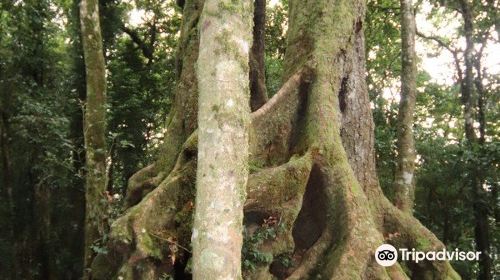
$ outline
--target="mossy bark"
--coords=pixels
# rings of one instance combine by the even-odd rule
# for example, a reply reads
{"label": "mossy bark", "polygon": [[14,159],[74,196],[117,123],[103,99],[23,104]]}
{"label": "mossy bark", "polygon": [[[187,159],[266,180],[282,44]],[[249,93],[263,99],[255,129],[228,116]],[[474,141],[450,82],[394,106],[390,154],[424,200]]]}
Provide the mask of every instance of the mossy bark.
{"label": "mossy bark", "polygon": [[[290,5],[287,54],[285,60],[284,84],[277,94],[251,115],[248,162],[250,169],[247,186],[247,196],[244,209],[247,238],[267,230],[275,233],[260,240],[252,249],[268,257],[255,263],[254,269],[243,270],[243,277],[249,279],[324,279],[410,279],[460,279],[447,262],[424,262],[407,273],[398,265],[385,269],[375,263],[373,255],[377,246],[386,242],[402,247],[417,248],[425,251],[443,248],[443,244],[414,218],[395,207],[383,196],[375,171],[373,123],[364,76],[365,70],[363,28],[365,0],[315,1],[292,0]],[[194,131],[178,151],[167,156],[176,158],[173,169],[162,169],[167,175],[155,189],[144,197],[112,225],[110,246],[119,275],[127,279],[154,279],[164,272],[180,279],[190,254],[191,219],[193,212],[196,158],[198,136],[205,132]],[[224,147],[215,145],[211,150],[204,149],[205,156]],[[191,20],[186,10],[193,2],[185,1],[185,20]],[[143,177],[151,179],[158,175],[157,170]],[[285,265],[281,259],[287,255],[290,261]],[[199,44],[192,37],[185,42]],[[222,41],[229,42],[231,37],[225,36]],[[149,234],[152,238],[143,238],[143,234]]]}
{"label": "mossy bark", "polygon": [[105,136],[106,120],[105,116],[106,106],[106,79],[99,14],[98,0],[82,0],[80,4],[80,22],[86,73],[86,97],[84,121],[84,138],[86,154],[86,188],[85,193],[86,203],[85,226],[85,241],[84,278],[91,279],[90,265],[95,254],[91,247],[99,241],[106,229],[107,202],[105,194],[106,186],[106,145]]}
{"label": "mossy bark", "polygon": [[414,200],[414,188],[415,186],[414,177],[416,153],[413,134],[413,117],[416,98],[416,83],[417,75],[415,45],[415,34],[416,32],[414,12],[412,0],[400,0],[402,54],[401,95],[399,106],[397,126],[397,162],[394,185],[395,205],[402,210],[406,212],[412,213]]}

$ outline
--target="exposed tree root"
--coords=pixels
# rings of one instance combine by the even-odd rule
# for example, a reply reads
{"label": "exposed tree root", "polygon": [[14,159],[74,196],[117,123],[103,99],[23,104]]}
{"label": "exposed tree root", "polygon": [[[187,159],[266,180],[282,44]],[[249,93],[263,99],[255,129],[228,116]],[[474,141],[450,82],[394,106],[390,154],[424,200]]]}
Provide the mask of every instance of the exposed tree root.
{"label": "exposed tree root", "polygon": [[[398,263],[396,263],[396,264],[392,266],[385,269],[389,277],[388,279],[397,280],[408,280],[410,279],[406,274]],[[367,279],[378,279],[375,277],[373,277],[375,275],[379,275],[378,273],[374,274],[372,277],[372,275],[368,273],[367,274]],[[384,269],[374,262],[372,267],[374,267],[378,270],[381,270]]]}
{"label": "exposed tree root", "polygon": [[[191,218],[193,205],[195,176],[196,172],[196,137],[193,136],[187,140],[172,172],[153,190],[149,193],[137,204],[128,209],[123,216],[118,219],[112,224],[110,232],[110,242],[108,246],[110,252],[105,259],[102,254],[93,267],[95,271],[110,271],[109,267],[105,269],[99,266],[106,266],[115,267],[116,275],[128,279],[157,279],[162,272],[172,273],[176,263],[186,258],[188,251],[191,227]],[[94,279],[110,279],[105,275],[94,275]]]}
{"label": "exposed tree root", "polygon": [[305,68],[298,71],[288,79],[277,93],[263,106],[258,110],[252,113],[252,124],[250,130],[250,141],[251,161],[264,166],[274,166],[288,162],[291,147],[295,144],[296,134],[300,133],[300,127],[297,125],[303,112],[300,111],[304,107],[307,97],[307,89],[302,85],[307,85],[312,76],[310,69]]}
{"label": "exposed tree root", "polygon": [[[370,200],[355,178],[343,150],[336,151],[334,157],[326,161],[313,149],[301,156],[293,156],[277,167],[257,156],[267,153],[258,150],[266,145],[254,145],[256,152],[252,156],[252,162],[260,162],[262,166],[255,166],[248,183],[248,199],[245,205],[245,212],[248,217],[260,217],[246,224],[249,229],[261,226],[263,217],[275,216],[283,227],[275,239],[264,241],[258,249],[275,257],[285,253],[293,253],[294,266],[287,268],[275,261],[258,266],[254,271],[245,271],[245,279],[309,279],[319,276],[329,279],[409,279],[399,265],[384,269],[373,262],[375,247],[385,242],[383,235],[400,236],[387,241],[397,246],[428,250],[442,248],[442,244],[426,229],[412,217],[399,211],[383,197],[380,190],[369,192]],[[152,191],[114,223],[111,229],[111,252],[107,257],[107,264],[114,262],[118,267],[118,274],[126,279],[153,279],[163,272],[173,274],[176,263],[186,263],[189,253],[191,229],[192,202],[194,198],[194,189],[196,162],[196,132],[186,142],[171,173]],[[286,85],[291,86],[275,98],[281,102],[271,101],[253,114],[253,126],[264,126],[265,120],[270,119],[274,121],[281,114],[280,122],[291,124],[293,119],[297,117],[302,100],[287,101],[286,95],[297,97],[292,88],[307,82],[299,75],[294,75]],[[447,263],[432,262],[415,269],[414,273],[423,279],[460,279]],[[135,175],[130,181],[137,185],[144,185],[161,177],[153,165]],[[293,142],[288,142],[282,146],[289,153]],[[275,143],[272,137],[260,143]],[[291,130],[287,137],[293,138]],[[296,118],[295,125],[302,120]],[[116,255],[115,261],[108,259]]]}
{"label": "exposed tree root", "polygon": [[330,247],[330,245],[333,239],[333,231],[324,231],[321,236],[316,242],[313,247],[304,252],[297,257],[300,264],[299,266],[295,267],[287,273],[292,273],[286,279],[294,280],[297,279],[306,279],[312,275],[316,271],[318,263],[321,263],[323,257],[326,252]]}
{"label": "exposed tree root", "polygon": [[260,211],[271,212],[281,208],[284,203],[299,199],[301,204],[302,199],[312,166],[312,160],[309,153],[301,157],[293,158],[288,162],[280,166],[263,169],[250,175],[247,191],[247,199],[245,206],[245,211]]}
{"label": "exposed tree root", "polygon": [[287,103],[293,100],[297,96],[290,96],[296,92],[300,85],[303,81],[307,81],[311,79],[311,70],[305,68],[300,70],[295,73],[287,80],[276,94],[260,108],[256,111],[252,113],[252,120],[257,121],[278,105],[280,102]]}
{"label": "exposed tree root", "polygon": [[[258,110],[252,113],[251,144],[252,161],[260,166],[278,164],[277,155],[284,158],[280,159],[281,163],[286,162],[291,144],[294,125],[297,121],[298,111],[300,105],[303,101],[303,97],[299,94],[298,89],[300,85],[311,78],[311,71],[303,69],[299,71],[291,77],[273,97],[263,106]],[[169,172],[174,166],[178,153],[179,149],[175,143],[179,142],[181,137],[173,135],[181,130],[176,127],[175,115],[169,122],[168,128],[165,141],[166,143],[162,149],[162,156],[158,161],[143,168],[137,172],[129,179],[125,202],[125,207],[128,208],[138,203],[144,196],[157,187],[165,178]],[[267,134],[261,133],[267,130]]]}
{"label": "exposed tree root", "polygon": [[327,165],[319,168],[318,181],[321,185],[315,187],[323,188],[326,199],[324,206],[326,211],[326,226],[325,230],[333,232],[333,237],[315,273],[329,279],[357,279],[364,275],[367,268],[373,259],[373,252],[382,240],[382,235],[378,232],[371,216],[369,207],[366,203],[366,197],[349,166],[344,150],[334,150],[335,158],[328,161],[336,163],[331,166]]}
{"label": "exposed tree root", "polygon": [[137,172],[129,179],[128,184],[128,188],[124,206],[126,209],[136,204],[148,193],[158,186],[164,178],[164,172],[158,172],[155,162],[145,167]]}
{"label": "exposed tree root", "polygon": [[[411,215],[404,213],[391,204],[384,196],[383,201],[385,212],[384,228],[387,236],[392,236],[389,241],[397,247],[404,248],[414,249],[425,252],[441,250],[445,248],[444,244],[431,232],[425,227],[415,218]],[[449,262],[439,261],[425,261],[418,264],[412,264],[410,268],[412,271],[412,278],[425,279],[448,279],[450,280],[461,279],[459,275],[454,271]]]}
{"label": "exposed tree root", "polygon": [[[247,231],[251,232],[262,226],[262,217],[269,218],[268,225],[263,226],[277,227],[277,235],[271,240],[264,240],[258,248],[260,252],[273,256],[277,256],[284,254],[293,252],[295,245],[294,239],[292,234],[295,221],[302,206],[303,197],[312,167],[312,159],[310,153],[303,156],[290,159],[290,161],[280,166],[276,167],[267,168],[253,174],[249,178],[247,190],[247,200],[245,204],[245,212],[247,217],[257,217],[253,219],[248,218],[246,223]],[[270,263],[260,265],[255,271],[246,271],[245,278],[252,279],[272,279],[272,275],[269,270]]]}

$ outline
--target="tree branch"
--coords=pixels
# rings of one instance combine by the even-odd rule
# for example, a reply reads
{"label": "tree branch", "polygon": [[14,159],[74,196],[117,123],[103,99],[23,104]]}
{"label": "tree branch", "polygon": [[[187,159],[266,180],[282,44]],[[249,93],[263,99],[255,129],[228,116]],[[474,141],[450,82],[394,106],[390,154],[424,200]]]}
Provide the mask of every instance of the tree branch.
{"label": "tree branch", "polygon": [[141,39],[137,31],[133,30],[129,28],[124,25],[121,25],[120,28],[123,32],[129,35],[131,39],[141,50],[143,54],[148,60],[152,60],[153,58],[153,53],[152,44],[148,45],[143,39]]}
{"label": "tree branch", "polygon": [[446,49],[450,52],[453,53],[458,52],[458,50],[454,49],[453,49],[446,43],[445,43],[443,39],[439,37],[430,35],[426,35],[417,30],[416,32],[417,36],[418,36],[424,39],[429,40],[435,41],[440,46]]}
{"label": "tree branch", "polygon": [[463,73],[462,69],[460,65],[460,60],[458,57],[458,53],[461,51],[458,49],[454,49],[449,46],[442,38],[436,36],[432,36],[426,35],[417,30],[416,35],[424,39],[429,40],[435,41],[439,46],[444,48],[450,52],[452,54],[457,71],[458,77],[458,82],[462,84],[463,78]]}

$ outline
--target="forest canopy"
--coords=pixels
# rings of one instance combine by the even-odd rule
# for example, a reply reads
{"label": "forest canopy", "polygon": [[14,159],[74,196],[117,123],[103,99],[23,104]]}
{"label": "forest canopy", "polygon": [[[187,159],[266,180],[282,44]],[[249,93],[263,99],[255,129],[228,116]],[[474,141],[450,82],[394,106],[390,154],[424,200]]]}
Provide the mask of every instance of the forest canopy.
{"label": "forest canopy", "polygon": [[[500,177],[500,4],[498,0],[241,0],[0,0],[0,241],[0,279],[193,279],[313,279],[471,279],[490,280],[500,278]],[[373,254],[384,243],[425,252],[444,250],[482,252],[476,261],[400,261],[388,267],[378,265]]]}

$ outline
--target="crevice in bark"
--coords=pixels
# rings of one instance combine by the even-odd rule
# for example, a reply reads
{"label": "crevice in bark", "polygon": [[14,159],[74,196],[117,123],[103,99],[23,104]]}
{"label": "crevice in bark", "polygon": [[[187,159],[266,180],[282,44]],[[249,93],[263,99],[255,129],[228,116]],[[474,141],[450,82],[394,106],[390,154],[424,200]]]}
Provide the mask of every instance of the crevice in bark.
{"label": "crevice in bark", "polygon": [[319,239],[326,227],[326,203],[324,189],[324,180],[318,166],[313,166],[303,199],[302,207],[296,220],[295,221],[293,229],[293,234],[295,245],[295,250],[300,252],[309,249]]}
{"label": "crevice in bark", "polygon": [[347,109],[347,103],[346,99],[347,91],[348,77],[343,77],[341,83],[341,87],[339,93],[339,105],[341,113],[344,113]]}
{"label": "crevice in bark", "polygon": [[313,75],[309,68],[305,68],[300,70],[289,78],[289,79],[275,95],[263,106],[252,114],[252,122],[250,134],[251,165],[268,166],[276,166],[287,162],[293,153],[299,154],[305,151],[299,151],[295,149],[299,140],[299,136],[302,132],[303,126],[300,124],[305,116],[304,111],[307,106],[307,97],[309,90],[308,88]]}

